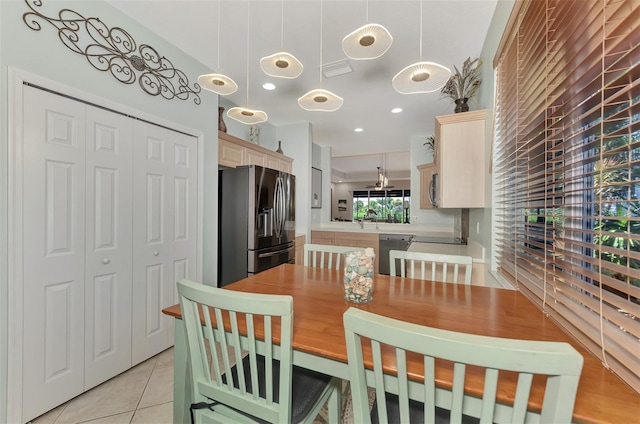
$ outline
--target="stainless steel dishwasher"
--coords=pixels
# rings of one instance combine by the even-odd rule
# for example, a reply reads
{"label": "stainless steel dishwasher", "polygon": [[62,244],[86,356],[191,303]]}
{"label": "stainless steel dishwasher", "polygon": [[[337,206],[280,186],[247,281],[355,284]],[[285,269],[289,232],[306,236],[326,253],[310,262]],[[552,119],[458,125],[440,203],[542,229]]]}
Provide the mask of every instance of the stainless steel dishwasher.
{"label": "stainless steel dishwasher", "polygon": [[379,273],[382,274],[389,275],[390,273],[389,250],[396,250],[407,251],[415,236],[414,235],[398,234],[379,234]]}

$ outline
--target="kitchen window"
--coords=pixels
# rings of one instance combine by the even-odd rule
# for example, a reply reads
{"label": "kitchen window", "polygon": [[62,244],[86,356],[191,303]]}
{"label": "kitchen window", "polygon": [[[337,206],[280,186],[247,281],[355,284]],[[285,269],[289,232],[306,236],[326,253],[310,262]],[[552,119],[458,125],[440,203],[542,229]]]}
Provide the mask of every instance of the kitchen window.
{"label": "kitchen window", "polygon": [[494,176],[495,180],[496,257],[499,272],[636,390],[640,391],[637,353],[640,349],[640,33],[640,2],[627,0],[613,1],[589,0],[574,2],[556,0],[526,1],[515,5],[513,27],[507,30],[496,55],[496,85]]}
{"label": "kitchen window", "polygon": [[365,219],[379,222],[398,223],[409,223],[410,211],[410,190],[399,190],[357,190],[353,192],[353,220]]}

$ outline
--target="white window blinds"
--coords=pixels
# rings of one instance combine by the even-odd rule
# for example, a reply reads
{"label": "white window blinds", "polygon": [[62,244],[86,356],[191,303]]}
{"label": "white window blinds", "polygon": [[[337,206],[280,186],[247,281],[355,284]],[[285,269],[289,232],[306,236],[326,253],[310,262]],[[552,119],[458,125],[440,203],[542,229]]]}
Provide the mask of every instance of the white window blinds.
{"label": "white window blinds", "polygon": [[496,58],[497,74],[495,169],[496,187],[497,253],[499,271],[636,390],[640,392],[640,55],[640,0],[525,0],[519,4]]}

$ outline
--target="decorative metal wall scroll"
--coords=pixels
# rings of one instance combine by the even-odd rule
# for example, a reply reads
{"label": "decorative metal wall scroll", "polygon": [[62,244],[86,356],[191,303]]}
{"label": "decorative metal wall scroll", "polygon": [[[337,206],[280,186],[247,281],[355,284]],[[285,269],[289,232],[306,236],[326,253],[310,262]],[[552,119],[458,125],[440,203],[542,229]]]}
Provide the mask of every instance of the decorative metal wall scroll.
{"label": "decorative metal wall scroll", "polygon": [[23,20],[28,27],[40,32],[42,20],[48,22],[58,30],[58,37],[66,47],[76,53],[84,55],[89,63],[96,69],[109,72],[119,81],[125,84],[133,84],[137,80],[142,90],[153,96],[160,95],[166,99],[178,98],[184,101],[193,95],[195,105],[202,103],[199,95],[201,88],[198,83],[193,83],[193,88],[189,87],[189,80],[183,71],[175,68],[171,61],[158,53],[156,49],[146,44],[141,44],[138,49],[135,41],[127,31],[118,27],[109,27],[95,17],[87,18],[70,9],[61,9],[56,17],[46,16],[38,10],[43,4],[43,0],[24,0],[31,11],[24,13]]}

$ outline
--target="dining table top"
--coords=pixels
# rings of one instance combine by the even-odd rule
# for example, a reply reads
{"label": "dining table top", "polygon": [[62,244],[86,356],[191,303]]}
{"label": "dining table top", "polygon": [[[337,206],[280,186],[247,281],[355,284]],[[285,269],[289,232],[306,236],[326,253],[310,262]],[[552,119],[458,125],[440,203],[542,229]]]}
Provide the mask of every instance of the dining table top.
{"label": "dining table top", "polygon": [[[640,423],[640,395],[603,365],[599,360],[559,327],[519,291],[469,285],[445,283],[375,274],[372,303],[354,304],[343,300],[342,272],[323,268],[307,267],[299,265],[285,264],[228,285],[225,289],[253,293],[291,295],[294,303],[293,348],[297,351],[346,364],[347,354],[342,316],[348,308],[353,307],[407,322],[453,331],[487,336],[528,340],[568,342],[585,358],[577,394],[573,418],[575,422]],[[481,372],[468,372],[465,389],[470,395],[479,395],[482,391],[483,378]],[[540,411],[544,382],[537,386],[534,379],[529,409],[536,412]],[[436,372],[436,381],[446,389],[452,377],[446,371]],[[168,315],[181,319],[180,305],[174,305],[162,311]],[[419,380],[419,360],[409,365],[409,373]],[[501,390],[497,399],[507,403],[511,400],[507,390]]]}

